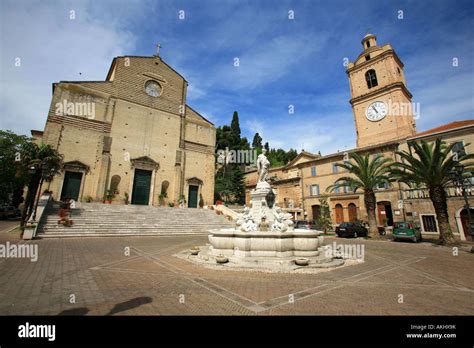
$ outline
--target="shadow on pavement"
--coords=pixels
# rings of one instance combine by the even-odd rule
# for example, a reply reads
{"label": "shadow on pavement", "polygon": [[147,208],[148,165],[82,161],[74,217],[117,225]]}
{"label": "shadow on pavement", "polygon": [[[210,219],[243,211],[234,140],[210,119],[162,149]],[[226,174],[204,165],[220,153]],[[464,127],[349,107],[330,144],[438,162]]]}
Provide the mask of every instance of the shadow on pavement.
{"label": "shadow on pavement", "polygon": [[85,315],[89,312],[89,309],[85,307],[79,307],[81,308],[76,308],[65,310],[57,314],[58,316],[63,315],[74,315],[78,316]]}
{"label": "shadow on pavement", "polygon": [[141,306],[141,305],[150,303],[153,301],[151,297],[139,297],[120,303],[116,304],[106,315],[111,315]]}

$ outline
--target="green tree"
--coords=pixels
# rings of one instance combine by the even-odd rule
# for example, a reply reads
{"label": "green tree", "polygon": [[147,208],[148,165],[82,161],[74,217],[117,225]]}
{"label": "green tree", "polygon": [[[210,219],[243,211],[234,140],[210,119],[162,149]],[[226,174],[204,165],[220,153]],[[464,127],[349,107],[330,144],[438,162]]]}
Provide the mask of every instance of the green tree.
{"label": "green tree", "polygon": [[234,111],[232,119],[230,128],[232,133],[234,144],[232,144],[236,146],[240,145],[241,131],[239,121],[238,112],[236,111]]}
{"label": "green tree", "polygon": [[[406,184],[410,187],[420,187],[428,189],[430,198],[434,207],[440,231],[439,242],[443,244],[450,241],[454,238],[450,226],[447,205],[446,187],[452,183],[452,177],[450,174],[455,170],[456,166],[463,166],[466,177],[474,168],[474,162],[466,162],[474,157],[474,154],[465,154],[451,153],[455,143],[448,145],[438,137],[435,142],[428,142],[424,140],[417,142],[414,141],[408,142],[409,151],[396,151],[396,154],[400,156],[401,160],[393,163],[391,173],[395,179]],[[414,150],[416,156],[412,155]]]}
{"label": "green tree", "polygon": [[332,222],[329,205],[328,202],[328,196],[326,195],[322,195],[319,197],[320,205],[320,215],[316,220],[317,226],[325,231],[323,232],[327,232],[327,230],[331,228],[332,224]]}
{"label": "green tree", "polygon": [[290,150],[288,151],[286,155],[286,159],[287,163],[293,160],[298,155],[297,150],[290,148]]}
{"label": "green tree", "polygon": [[28,181],[28,177],[27,173],[24,169],[23,163],[21,159],[21,151],[30,140],[28,137],[22,135],[18,135],[10,131],[0,131],[0,203],[5,204],[12,204],[17,207],[20,202],[24,187]]}
{"label": "green tree", "polygon": [[245,202],[245,185],[244,174],[240,167],[241,166],[236,166],[233,168],[232,175],[232,190],[234,201],[240,204],[244,204]]}
{"label": "green tree", "polygon": [[63,156],[55,149],[50,145],[41,144],[40,146],[28,140],[21,149],[21,154],[23,171],[28,174],[28,188],[25,203],[25,207],[23,211],[21,226],[23,227],[25,223],[29,218],[33,211],[35,196],[39,187],[43,181],[51,181],[54,177],[61,170]]}
{"label": "green tree", "polygon": [[262,137],[258,134],[260,133],[256,133],[254,136],[252,143],[252,147],[255,149],[256,148],[262,148]]}
{"label": "green tree", "polygon": [[223,201],[228,202],[229,202],[233,194],[233,190],[231,176],[228,174],[224,176],[222,175],[216,176],[215,183],[215,192],[216,192],[215,196],[220,197]]}
{"label": "green tree", "polygon": [[216,148],[225,150],[226,148],[233,149],[235,145],[235,139],[233,133],[231,129],[228,125],[223,125],[225,126],[219,127],[216,130]]}
{"label": "green tree", "polygon": [[247,138],[245,137],[244,137],[240,139],[240,147],[238,147],[242,150],[250,150],[251,148]]}
{"label": "green tree", "polygon": [[[236,201],[241,202],[245,199],[245,194],[244,175],[241,167],[244,163],[227,163],[219,164],[218,162],[215,185],[215,196],[220,198],[226,202]],[[241,133],[238,114],[236,110],[233,114],[231,124],[230,126],[226,125],[218,128],[216,134],[216,148],[222,150],[235,150],[236,152],[240,150],[250,150],[250,145],[247,138],[241,138]]]}
{"label": "green tree", "polygon": [[350,161],[343,163],[337,163],[336,166],[343,168],[353,176],[345,176],[341,177],[332,185],[328,187],[328,191],[333,191],[337,188],[348,187],[355,192],[359,189],[363,191],[365,207],[368,215],[369,231],[370,235],[374,237],[378,235],[376,219],[376,203],[375,190],[381,185],[388,185],[391,181],[389,174],[391,160],[380,156],[376,156],[372,160],[369,154],[363,155],[356,153],[350,153]]}

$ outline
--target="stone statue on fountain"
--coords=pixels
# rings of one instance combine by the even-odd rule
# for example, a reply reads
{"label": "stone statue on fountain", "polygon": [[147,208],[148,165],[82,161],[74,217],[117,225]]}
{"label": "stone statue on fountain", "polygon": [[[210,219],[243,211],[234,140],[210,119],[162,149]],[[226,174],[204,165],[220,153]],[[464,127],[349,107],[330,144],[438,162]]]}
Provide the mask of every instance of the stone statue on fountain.
{"label": "stone statue on fountain", "polygon": [[257,188],[265,188],[270,187],[269,183],[267,182],[269,169],[270,167],[270,162],[266,156],[267,149],[266,151],[265,147],[262,151],[262,153],[258,156],[257,161],[257,174],[258,172]]}
{"label": "stone statue on fountain", "polygon": [[236,219],[236,229],[240,231],[247,232],[267,231],[280,232],[293,231],[294,228],[291,214],[286,214],[275,204],[275,193],[268,181],[268,175],[270,166],[270,162],[266,156],[266,149],[264,149],[257,159],[257,180],[256,189],[252,190],[250,194],[251,198],[250,207],[245,207],[242,212]]}

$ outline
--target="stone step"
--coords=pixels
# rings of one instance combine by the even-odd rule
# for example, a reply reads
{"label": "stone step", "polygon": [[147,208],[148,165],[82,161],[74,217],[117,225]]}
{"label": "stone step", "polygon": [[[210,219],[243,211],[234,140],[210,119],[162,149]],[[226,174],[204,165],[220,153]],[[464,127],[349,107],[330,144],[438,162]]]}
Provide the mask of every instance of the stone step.
{"label": "stone step", "polygon": [[[58,238],[79,237],[124,237],[131,236],[129,237],[138,236],[170,236],[170,234],[150,233],[146,233],[146,232],[138,234],[131,233],[127,232],[119,232],[113,231],[115,232],[108,232],[86,233],[82,232],[78,233],[74,232],[54,233],[56,234],[48,233],[42,233],[37,236],[39,238]],[[209,235],[205,232],[185,233],[176,232],[171,235]]]}
{"label": "stone step", "polygon": [[173,231],[180,230],[184,231],[191,230],[207,230],[225,228],[229,228],[229,226],[209,226],[191,227],[185,228],[181,226],[176,227],[172,228],[165,228],[161,226],[107,226],[103,227],[91,226],[76,226],[74,225],[70,227],[63,226],[42,228],[42,232],[54,231],[77,230],[93,230],[97,231],[104,230],[126,230],[135,231],[146,230],[169,231]]}
{"label": "stone step", "polygon": [[104,236],[136,236],[141,235],[145,236],[160,235],[188,235],[197,234],[204,235],[208,234],[210,229],[228,228],[234,224],[212,210],[204,209],[155,207],[127,205],[112,205],[96,203],[79,203],[71,212],[70,219],[75,222],[70,228],[58,224],[59,205],[55,203],[48,213],[38,233],[38,237],[49,238],[57,237]]}
{"label": "stone step", "polygon": [[[181,227],[190,226],[206,226],[210,225],[214,226],[219,225],[219,226],[230,225],[223,221],[212,221],[196,222],[192,221],[188,222],[184,221],[141,221],[143,220],[137,221],[130,220],[124,221],[100,221],[102,222],[93,221],[79,220],[72,218],[74,225],[101,226],[113,225],[116,226],[124,225],[125,226],[129,225],[146,226],[183,226]],[[54,226],[58,225],[58,219],[53,220],[47,221],[42,226]]]}

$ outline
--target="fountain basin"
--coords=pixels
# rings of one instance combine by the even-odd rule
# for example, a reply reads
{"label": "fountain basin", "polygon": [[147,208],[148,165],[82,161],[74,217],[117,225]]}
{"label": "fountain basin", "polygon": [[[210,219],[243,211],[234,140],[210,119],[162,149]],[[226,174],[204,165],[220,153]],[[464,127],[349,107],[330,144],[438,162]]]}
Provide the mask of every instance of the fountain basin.
{"label": "fountain basin", "polygon": [[318,248],[322,246],[323,242],[322,232],[297,229],[293,231],[279,232],[273,232],[269,231],[263,232],[245,232],[232,229],[223,229],[219,230],[210,230],[209,241],[211,245],[210,252],[213,255],[221,255],[241,257],[255,257],[259,256],[272,257],[307,256],[315,256],[319,255]]}

